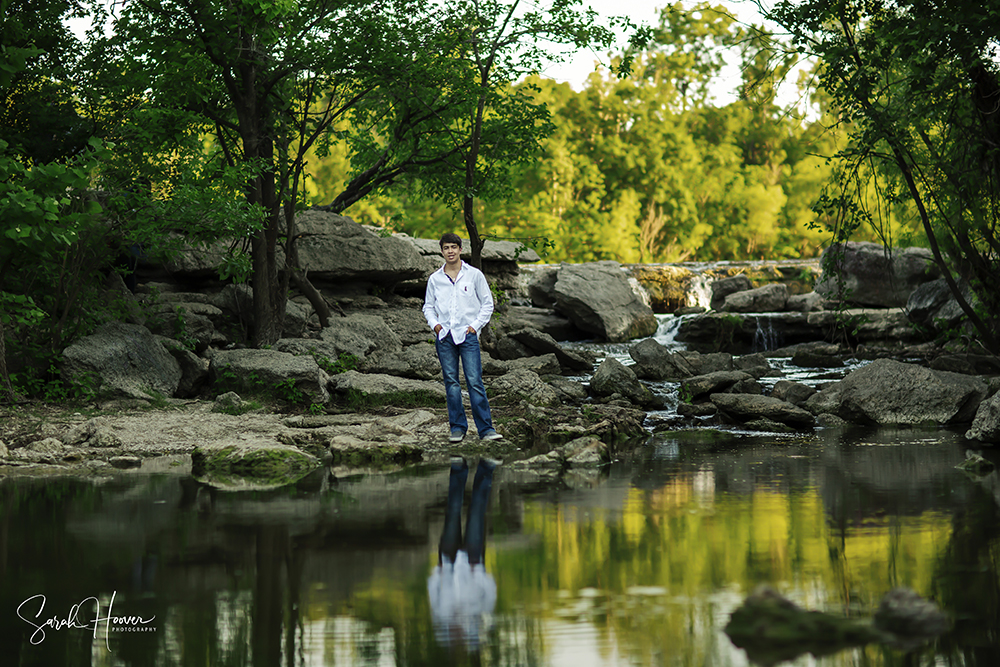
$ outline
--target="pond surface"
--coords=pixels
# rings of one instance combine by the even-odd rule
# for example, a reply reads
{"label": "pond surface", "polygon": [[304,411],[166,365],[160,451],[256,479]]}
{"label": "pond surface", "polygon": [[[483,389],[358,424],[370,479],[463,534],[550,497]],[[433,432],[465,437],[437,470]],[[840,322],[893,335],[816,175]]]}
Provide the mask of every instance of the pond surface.
{"label": "pond surface", "polygon": [[485,569],[496,585],[495,606],[465,637],[449,642],[433,621],[427,582],[437,562],[449,483],[448,465],[425,465],[380,474],[321,471],[290,488],[262,493],[225,493],[203,486],[181,471],[120,473],[98,480],[0,478],[0,666],[121,665],[185,666],[441,665],[445,664],[718,667],[750,664],[723,631],[730,614],[755,587],[765,582],[807,608],[868,618],[886,591],[905,585],[936,602],[956,619],[954,629],[908,655],[875,645],[821,657],[799,656],[795,665],[1000,665],[1000,486],[996,474],[976,479],[956,470],[968,444],[959,433],[938,429],[874,430],[824,429],[807,436],[764,436],[708,430],[660,434],[629,448],[608,469],[549,476],[504,465],[496,471],[489,508]]}

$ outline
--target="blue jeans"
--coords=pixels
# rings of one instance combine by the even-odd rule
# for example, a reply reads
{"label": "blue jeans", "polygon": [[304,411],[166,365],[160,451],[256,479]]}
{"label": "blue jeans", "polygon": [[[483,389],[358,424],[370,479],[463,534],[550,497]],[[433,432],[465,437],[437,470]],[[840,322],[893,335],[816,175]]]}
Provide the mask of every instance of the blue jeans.
{"label": "blue jeans", "polygon": [[479,343],[477,334],[471,332],[460,345],[455,345],[450,333],[443,339],[436,339],[436,351],[441,364],[446,392],[449,420],[451,429],[459,429],[465,433],[468,429],[468,422],[463,405],[461,386],[459,380],[459,358],[464,371],[473,417],[480,437],[493,429],[491,413],[482,378],[482,364]]}
{"label": "blue jeans", "polygon": [[463,542],[460,516],[464,498],[464,493],[468,472],[468,464],[463,460],[459,463],[453,463],[451,468],[444,526],[439,544],[439,564],[447,557],[453,563],[459,549],[467,551],[470,565],[476,565],[484,562],[486,535],[486,510],[490,496],[494,467],[480,460],[476,473],[466,521],[466,534]]}

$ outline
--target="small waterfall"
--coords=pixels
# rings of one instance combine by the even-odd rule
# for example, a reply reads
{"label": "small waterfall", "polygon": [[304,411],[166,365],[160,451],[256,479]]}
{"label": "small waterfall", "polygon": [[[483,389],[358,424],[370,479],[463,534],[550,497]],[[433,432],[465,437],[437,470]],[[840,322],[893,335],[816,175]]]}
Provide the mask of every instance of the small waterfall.
{"label": "small waterfall", "polygon": [[779,333],[774,327],[772,317],[766,316],[755,316],[756,328],[753,341],[752,352],[762,352],[777,349],[781,344]]}
{"label": "small waterfall", "polygon": [[676,335],[684,319],[690,316],[656,316],[659,323],[658,328],[653,337],[655,341],[672,351],[678,349],[686,349],[686,344],[676,342]]}

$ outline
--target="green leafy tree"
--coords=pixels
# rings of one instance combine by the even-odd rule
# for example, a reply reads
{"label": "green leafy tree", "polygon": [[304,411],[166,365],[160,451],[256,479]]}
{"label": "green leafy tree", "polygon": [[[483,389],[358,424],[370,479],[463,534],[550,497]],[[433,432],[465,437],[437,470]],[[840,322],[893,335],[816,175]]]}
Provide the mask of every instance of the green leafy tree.
{"label": "green leafy tree", "polygon": [[92,129],[78,112],[73,102],[71,73],[80,56],[80,43],[68,30],[64,21],[82,15],[82,10],[78,4],[67,0],[0,0],[0,138],[7,143],[9,154],[19,155],[26,164],[64,161],[87,148]]}
{"label": "green leafy tree", "polygon": [[[614,27],[632,26],[627,20],[610,19],[611,28],[600,24],[594,11],[582,8],[579,0],[555,0],[545,3],[529,3],[518,0],[462,0],[449,6],[461,28],[462,39],[450,55],[456,76],[452,84],[459,92],[455,115],[442,119],[449,130],[440,137],[453,148],[444,151],[453,157],[437,169],[420,174],[422,191],[462,210],[464,224],[470,240],[473,265],[480,266],[483,241],[476,218],[476,200],[498,202],[512,194],[511,168],[530,160],[537,154],[540,139],[552,131],[548,110],[534,95],[537,89],[532,85],[511,86],[524,77],[538,72],[548,63],[559,60],[578,48],[608,49],[614,38]],[[640,30],[631,37],[636,43],[645,40],[645,32]],[[618,63],[619,71],[628,72],[629,59]]]}
{"label": "green leafy tree", "polygon": [[[997,330],[1000,296],[996,278],[1000,273],[1000,116],[996,112],[1000,91],[1000,68],[997,64],[996,28],[1000,11],[999,2],[912,2],[878,3],[843,0],[836,2],[780,2],[767,15],[791,34],[796,48],[822,61],[821,84],[851,129],[851,144],[839,154],[841,166],[840,190],[825,201],[838,214],[840,239],[861,225],[869,222],[890,243],[889,215],[910,216],[917,220],[952,293],[988,350],[1000,352]],[[962,296],[962,281],[967,282],[978,299],[977,308]],[[875,189],[876,198],[864,197],[865,189]]]}
{"label": "green leafy tree", "polygon": [[[88,299],[103,282],[97,269],[106,257],[105,231],[98,219],[99,206],[85,193],[102,152],[100,144],[91,140],[84,121],[73,106],[67,76],[77,58],[79,43],[65,28],[62,20],[73,16],[78,8],[69,2],[3,0],[0,4],[0,396],[9,401],[17,396],[7,363],[8,351],[17,362],[17,370],[24,378],[31,373],[31,362],[41,356],[45,366],[81,328],[87,306],[95,305]],[[23,390],[28,382],[20,382],[17,389]]]}
{"label": "green leafy tree", "polygon": [[[365,105],[383,105],[384,113],[406,115],[386,102],[401,99],[399,82],[424,65],[440,43],[428,44],[439,28],[429,5],[418,0],[358,0],[240,0],[236,2],[181,0],[139,0],[127,3],[114,21],[114,35],[105,47],[133,90],[143,91],[139,108],[164,124],[159,153],[172,137],[209,134],[220,167],[238,167],[246,177],[243,189],[246,201],[261,210],[264,224],[249,236],[253,289],[253,341],[258,345],[272,342],[280,336],[287,291],[292,280],[306,294],[323,321],[329,313],[324,300],[297,268],[295,210],[302,205],[306,160],[313,150],[324,151],[339,140],[337,122]],[[365,195],[372,182],[399,166],[388,155],[385,161],[366,166],[349,187],[347,202]],[[114,96],[121,100],[130,96],[120,89]]]}

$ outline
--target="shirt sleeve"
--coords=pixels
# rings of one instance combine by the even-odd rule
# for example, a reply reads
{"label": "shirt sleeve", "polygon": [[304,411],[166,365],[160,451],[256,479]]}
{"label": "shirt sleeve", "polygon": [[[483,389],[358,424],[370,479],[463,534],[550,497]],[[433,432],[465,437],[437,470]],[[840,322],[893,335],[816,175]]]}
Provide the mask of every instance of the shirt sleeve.
{"label": "shirt sleeve", "polygon": [[436,301],[434,281],[433,273],[427,283],[425,294],[425,300],[422,311],[429,326],[432,330],[439,324],[435,305]]}
{"label": "shirt sleeve", "polygon": [[487,281],[483,273],[480,270],[475,277],[475,290],[480,304],[480,308],[478,314],[471,324],[478,334],[482,329],[489,322],[494,310],[494,303],[491,290]]}

